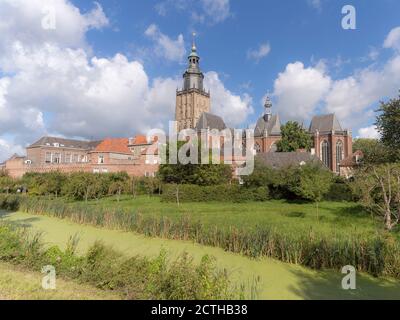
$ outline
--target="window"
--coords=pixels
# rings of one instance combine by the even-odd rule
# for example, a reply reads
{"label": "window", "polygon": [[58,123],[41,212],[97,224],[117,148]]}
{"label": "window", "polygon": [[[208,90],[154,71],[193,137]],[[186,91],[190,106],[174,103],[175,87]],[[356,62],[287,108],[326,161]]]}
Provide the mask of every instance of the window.
{"label": "window", "polygon": [[78,156],[79,155],[75,154],[73,156],[73,162],[76,163],[78,162]]}
{"label": "window", "polygon": [[51,153],[50,152],[46,152],[45,157],[45,163],[51,163]]}
{"label": "window", "polygon": [[98,164],[104,164],[104,156],[103,155],[99,155],[98,160]]}
{"label": "window", "polygon": [[261,153],[261,148],[259,144],[260,143],[256,143],[254,148],[257,154]]}
{"label": "window", "polygon": [[71,163],[71,154],[69,153],[68,152],[65,156],[65,163]]}
{"label": "window", "polygon": [[342,141],[338,141],[336,145],[336,172],[340,172],[340,163],[343,159],[343,143]]}
{"label": "window", "polygon": [[321,143],[321,159],[324,164],[329,168],[331,167],[331,156],[329,142],[325,140]]}
{"label": "window", "polygon": [[61,163],[61,154],[59,153],[55,153],[54,155],[53,153],[52,162],[52,163],[57,164]]}

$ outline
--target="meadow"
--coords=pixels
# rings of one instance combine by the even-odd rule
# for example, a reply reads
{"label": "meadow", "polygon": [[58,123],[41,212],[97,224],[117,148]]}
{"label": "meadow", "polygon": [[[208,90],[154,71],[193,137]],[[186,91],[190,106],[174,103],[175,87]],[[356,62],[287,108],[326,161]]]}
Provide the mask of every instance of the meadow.
{"label": "meadow", "polygon": [[341,288],[341,280],[343,276],[340,271],[334,270],[317,271],[267,258],[250,259],[241,255],[225,251],[219,248],[200,245],[189,241],[160,239],[147,237],[133,233],[90,226],[42,215],[37,215],[20,212],[0,212],[2,219],[17,226],[25,227],[33,232],[43,232],[43,242],[49,247],[56,245],[65,250],[72,234],[79,237],[77,248],[77,253],[81,255],[85,254],[95,241],[100,239],[105,244],[117,250],[128,257],[143,255],[153,258],[157,256],[162,249],[167,250],[169,257],[173,260],[185,251],[194,258],[195,263],[199,263],[205,254],[215,257],[218,268],[226,270],[232,283],[236,286],[246,285],[246,297],[254,299],[382,299],[400,299],[400,283],[394,279],[376,278],[364,273],[358,273],[357,280],[357,291],[346,291]]}
{"label": "meadow", "polygon": [[191,203],[179,205],[162,203],[159,198],[143,196],[136,199],[123,198],[119,201],[114,198],[90,202],[73,202],[62,199],[55,199],[28,197],[10,197],[0,198],[0,208],[65,219],[75,223],[142,234],[148,237],[178,240],[189,240],[202,245],[217,247],[252,258],[267,257],[320,270],[332,269],[339,270],[346,265],[352,265],[358,270],[374,276],[400,278],[400,243],[396,237],[396,233],[386,233],[379,222],[365,212],[356,203],[334,202],[323,202],[317,218],[313,203],[293,203],[282,201],[250,202],[241,204],[231,203]]}

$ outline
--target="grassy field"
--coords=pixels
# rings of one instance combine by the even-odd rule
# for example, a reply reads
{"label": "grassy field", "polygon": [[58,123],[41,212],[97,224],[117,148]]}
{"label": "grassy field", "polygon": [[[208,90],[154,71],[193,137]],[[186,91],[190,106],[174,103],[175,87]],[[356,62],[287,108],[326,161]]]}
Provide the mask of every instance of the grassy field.
{"label": "grassy field", "polygon": [[43,275],[38,273],[33,272],[22,269],[10,264],[0,263],[0,300],[112,300],[119,299],[119,297],[109,292],[105,292],[86,285],[79,284],[72,281],[68,281],[58,278],[56,283],[57,287],[56,290],[45,290],[41,288],[41,283]]}
{"label": "grassy field", "polygon": [[167,240],[155,238],[147,238],[137,234],[96,228],[72,223],[64,220],[43,216],[32,215],[24,213],[2,213],[3,218],[20,226],[24,226],[34,231],[42,231],[44,239],[49,245],[58,245],[63,248],[71,235],[77,234],[80,238],[78,249],[82,253],[95,241],[100,239],[106,244],[110,245],[127,255],[143,255],[154,256],[158,254],[161,248],[166,249],[172,257],[176,256],[185,251],[198,260],[205,254],[209,254],[217,258],[218,266],[227,269],[232,280],[238,284],[245,283],[250,287],[258,277],[259,279],[258,299],[400,299],[400,285],[398,281],[381,279],[377,279],[367,275],[359,274],[357,280],[357,291],[345,291],[341,289],[341,280],[343,276],[340,272],[328,271],[315,271],[295,265],[287,264],[270,259],[251,259],[216,248],[197,245],[191,242]]}
{"label": "grassy field", "polygon": [[140,213],[144,216],[167,217],[173,220],[179,219],[184,215],[189,215],[192,220],[199,221],[206,226],[217,226],[221,228],[225,227],[252,228],[265,225],[276,227],[279,231],[292,233],[308,231],[312,229],[316,232],[328,233],[367,234],[371,235],[383,229],[383,224],[373,218],[356,203],[336,202],[324,202],[320,203],[319,218],[318,220],[314,203],[298,203],[274,200],[266,202],[236,203],[222,203],[218,202],[204,203],[184,203],[179,206],[173,203],[162,203],[158,197],[141,196],[135,199],[129,196],[124,196],[118,202],[116,198],[107,198],[89,202],[89,206],[97,206],[114,208],[121,207]]}

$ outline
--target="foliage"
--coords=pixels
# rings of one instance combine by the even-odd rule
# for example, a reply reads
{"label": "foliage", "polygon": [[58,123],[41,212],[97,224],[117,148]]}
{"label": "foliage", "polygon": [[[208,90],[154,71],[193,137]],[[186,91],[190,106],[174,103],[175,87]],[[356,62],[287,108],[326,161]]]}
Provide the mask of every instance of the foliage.
{"label": "foliage", "polygon": [[118,293],[126,299],[183,300],[202,300],[242,298],[240,291],[235,293],[226,273],[217,269],[214,260],[205,255],[199,264],[195,264],[187,254],[183,254],[173,261],[169,261],[166,254],[163,250],[158,257],[150,259],[138,256],[129,259],[99,242],[95,243],[84,256],[77,256],[73,250],[62,251],[57,247],[46,248],[41,241],[40,235],[30,236],[25,230],[13,229],[10,225],[0,224],[0,260],[24,266],[36,271],[40,271],[43,265],[52,265],[56,268],[58,276],[78,280],[83,283],[92,285],[104,290],[111,290]]}
{"label": "foliage", "polygon": [[[271,197],[275,199],[307,200],[320,202],[323,199],[327,197],[331,189],[334,189],[334,183],[333,174],[324,167],[318,164],[307,164],[303,166],[290,166],[279,169],[274,169],[267,166],[261,162],[256,161],[254,171],[251,175],[243,178],[244,184],[247,188],[251,188],[263,186],[269,189]],[[346,200],[350,198],[348,194],[340,199],[338,194],[335,200]],[[340,183],[344,183],[342,180]]]}
{"label": "foliage", "polygon": [[333,174],[329,170],[324,168],[319,165],[309,164],[300,167],[296,171],[298,180],[298,184],[296,184],[291,186],[293,192],[300,196],[304,199],[311,200],[317,204],[317,216],[319,219],[319,209],[318,204],[322,201],[324,197],[329,191],[331,187],[333,180]]}
{"label": "foliage", "polygon": [[391,99],[389,102],[385,103],[382,102],[380,107],[378,110],[379,113],[377,117],[376,125],[378,130],[381,135],[381,140],[384,145],[388,148],[391,155],[393,161],[396,160],[400,160],[400,96],[396,99]]}
{"label": "foliage", "polygon": [[383,165],[366,167],[358,173],[355,180],[352,185],[355,193],[359,194],[361,203],[374,214],[382,217],[385,225],[385,228],[390,231],[399,223],[400,217],[400,164],[385,164]]}
{"label": "foliage", "polygon": [[360,150],[363,152],[364,156],[362,160],[364,165],[379,164],[390,162],[390,153],[388,148],[380,141],[376,139],[367,139],[361,138],[355,140],[353,144],[353,152]]}
{"label": "foliage", "polygon": [[[18,197],[20,210],[33,214],[43,214],[72,221],[77,223],[135,232],[154,237],[160,237],[178,240],[191,240],[203,245],[220,247],[225,250],[253,257],[265,256],[280,260],[285,262],[299,264],[313,268],[341,269],[344,265],[351,264],[359,270],[378,276],[382,275],[400,278],[400,242],[389,234],[384,234],[376,230],[370,234],[358,233],[354,227],[350,233],[346,228],[351,216],[345,216],[343,222],[347,232],[342,232],[338,229],[334,232],[327,232],[323,229],[317,229],[319,225],[324,223],[322,219],[317,225],[303,229],[277,227],[272,224],[264,223],[253,223],[247,227],[243,226],[249,223],[249,218],[235,226],[227,224],[227,219],[223,219],[221,223],[213,223],[207,226],[204,221],[193,220],[188,214],[181,214],[176,220],[162,215],[158,217],[150,215],[145,216],[138,211],[132,211],[132,208],[123,209],[114,205],[108,208],[101,206],[90,206],[86,204],[67,204],[58,200],[37,199],[29,197]],[[337,215],[335,221],[336,227],[341,220]],[[8,202],[4,200],[0,200],[0,204]],[[351,215],[359,214],[359,209]],[[7,198],[11,196],[1,196]]]}
{"label": "foliage", "polygon": [[297,122],[290,121],[281,127],[282,138],[277,144],[278,152],[294,152],[300,149],[304,149],[310,151],[312,146],[312,138],[310,134]]}
{"label": "foliage", "polygon": [[[201,143],[197,144],[198,149],[197,158],[198,164],[183,164],[179,162],[176,164],[162,164],[159,169],[159,178],[165,183],[188,184],[192,184],[204,186],[207,186],[219,184],[224,184],[230,182],[232,178],[232,170],[229,165],[221,164],[211,164],[211,160],[208,164],[201,164]],[[168,160],[170,155],[170,147],[168,144],[166,152]],[[183,142],[178,142],[178,151],[182,148],[184,144]],[[212,158],[210,153],[209,160]],[[188,156],[190,156],[190,152],[188,152]]]}
{"label": "foliage", "polygon": [[269,191],[267,187],[247,188],[241,187],[237,185],[223,185],[209,186],[185,185],[172,185],[170,184],[163,187],[162,201],[167,202],[177,202],[181,203],[188,202],[206,202],[210,201],[231,202],[265,201],[269,199]]}

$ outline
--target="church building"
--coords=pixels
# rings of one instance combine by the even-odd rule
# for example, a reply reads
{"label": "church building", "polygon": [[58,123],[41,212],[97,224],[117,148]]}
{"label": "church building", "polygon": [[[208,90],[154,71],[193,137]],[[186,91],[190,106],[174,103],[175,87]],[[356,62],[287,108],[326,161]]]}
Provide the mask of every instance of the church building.
{"label": "church building", "polygon": [[[184,129],[195,129],[199,131],[203,129],[211,130],[216,129],[221,131],[228,128],[222,118],[211,113],[211,93],[205,90],[203,82],[205,77],[199,66],[200,59],[195,42],[193,41],[192,49],[188,59],[188,67],[183,76],[183,86],[182,90],[177,90],[176,99],[176,112],[175,119],[178,124],[178,132]],[[340,174],[340,163],[352,155],[352,135],[351,131],[347,129],[343,129],[337,118],[334,114],[313,116],[308,131],[313,139],[313,147],[311,151],[311,156],[317,157],[324,165],[334,172]],[[282,138],[281,133],[281,124],[279,114],[272,114],[272,102],[267,97],[264,113],[257,121],[254,131],[254,150],[255,154],[263,155],[264,158],[272,157],[271,153],[276,153],[277,149],[276,143]],[[295,152],[290,154],[281,154],[285,159],[294,158],[299,158]],[[300,150],[296,153],[303,153],[306,151]],[[273,155],[275,159],[281,155]]]}

